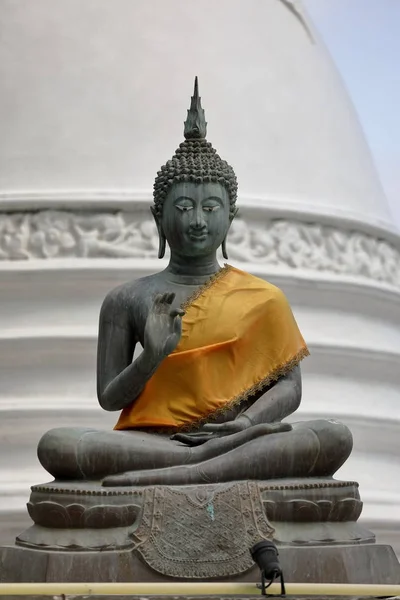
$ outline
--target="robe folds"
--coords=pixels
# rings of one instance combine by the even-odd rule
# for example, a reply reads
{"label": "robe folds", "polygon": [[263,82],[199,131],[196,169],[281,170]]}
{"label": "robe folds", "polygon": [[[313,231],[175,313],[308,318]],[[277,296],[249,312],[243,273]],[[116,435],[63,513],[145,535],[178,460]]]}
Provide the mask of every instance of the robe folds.
{"label": "robe folds", "polygon": [[188,430],[239,404],[287,373],[309,353],[286,298],[280,289],[265,281],[233,267],[226,265],[192,296],[183,307],[186,312],[182,320],[182,337],[175,351],[165,358],[133,404],[123,409],[115,428],[119,430],[147,428],[168,428],[175,431]]}

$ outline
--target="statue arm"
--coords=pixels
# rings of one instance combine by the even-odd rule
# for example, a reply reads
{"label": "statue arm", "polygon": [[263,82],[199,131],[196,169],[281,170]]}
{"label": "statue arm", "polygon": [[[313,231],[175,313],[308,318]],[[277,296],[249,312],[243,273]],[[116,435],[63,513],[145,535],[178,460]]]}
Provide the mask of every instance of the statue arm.
{"label": "statue arm", "polygon": [[254,401],[252,405],[235,419],[240,421],[247,420],[253,425],[264,423],[271,423],[279,421],[290,415],[296,411],[300,404],[302,391],[301,370],[298,364],[288,374],[281,378],[263,395]]}
{"label": "statue arm", "polygon": [[262,424],[270,426],[270,433],[276,433],[290,430],[291,426],[287,423],[279,422],[297,410],[301,400],[301,368],[297,366],[285,376],[281,378],[263,395],[255,399],[251,406],[233,420],[217,423],[210,423],[205,425],[200,432],[193,434],[179,433],[172,437],[178,441],[192,446],[201,444],[211,439],[210,435],[218,437],[235,433],[256,425]]}
{"label": "statue arm", "polygon": [[119,411],[133,403],[139,395],[147,382],[156,370],[159,363],[149,358],[144,350],[136,360],[132,362],[136,341],[136,333],[122,302],[111,293],[104,301],[100,315],[97,361],[97,394],[100,405],[107,411]]}

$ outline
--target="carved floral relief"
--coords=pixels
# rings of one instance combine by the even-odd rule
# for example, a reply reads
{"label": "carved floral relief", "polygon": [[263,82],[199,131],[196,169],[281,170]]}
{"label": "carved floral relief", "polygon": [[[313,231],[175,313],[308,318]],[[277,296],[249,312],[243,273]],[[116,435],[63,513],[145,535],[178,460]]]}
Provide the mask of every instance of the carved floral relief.
{"label": "carved floral relief", "polygon": [[[228,240],[229,258],[234,261],[257,263],[293,269],[304,269],[367,278],[400,287],[400,251],[387,241],[361,232],[335,228],[331,226],[283,219],[248,222],[237,218],[232,225]],[[16,260],[70,258],[156,258],[158,245],[157,231],[153,222],[145,212],[104,212],[43,210],[38,212],[0,213],[0,260]]]}

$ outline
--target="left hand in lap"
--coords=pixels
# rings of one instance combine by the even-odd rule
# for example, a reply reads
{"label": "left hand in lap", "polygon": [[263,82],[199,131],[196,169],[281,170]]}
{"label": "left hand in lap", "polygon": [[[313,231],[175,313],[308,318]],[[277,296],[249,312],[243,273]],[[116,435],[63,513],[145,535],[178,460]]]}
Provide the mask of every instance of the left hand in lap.
{"label": "left hand in lap", "polygon": [[251,422],[247,419],[240,419],[240,417],[234,420],[221,423],[212,423],[204,425],[202,429],[203,431],[217,434],[218,437],[220,437],[237,433],[246,429],[251,426]]}
{"label": "left hand in lap", "polygon": [[[193,433],[178,433],[172,436],[171,439],[182,443],[189,446],[198,446],[210,440],[234,434],[247,429],[252,426],[251,422],[247,419],[238,417],[237,419],[223,423],[212,423],[204,425],[200,431]],[[263,424],[264,429],[268,427],[269,431],[264,432],[265,434],[282,433],[280,432],[290,431],[293,427],[288,423],[275,422],[277,423]]]}
{"label": "left hand in lap", "polygon": [[205,424],[198,432],[192,433],[178,433],[173,435],[171,439],[190,446],[198,446],[212,439],[218,438],[242,431],[251,425],[249,421],[248,423],[237,420],[233,420],[225,423]]}

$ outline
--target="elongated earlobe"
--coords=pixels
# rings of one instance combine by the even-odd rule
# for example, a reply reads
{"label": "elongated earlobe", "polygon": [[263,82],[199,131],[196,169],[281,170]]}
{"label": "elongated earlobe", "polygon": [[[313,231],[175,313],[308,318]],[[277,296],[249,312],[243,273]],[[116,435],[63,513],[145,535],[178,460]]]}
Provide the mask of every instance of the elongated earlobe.
{"label": "elongated earlobe", "polygon": [[164,257],[166,248],[166,239],[161,226],[158,216],[154,207],[150,207],[151,212],[155,221],[158,233],[159,239],[159,243],[158,258],[161,259]]}
{"label": "elongated earlobe", "polygon": [[226,238],[225,238],[222,243],[222,252],[224,259],[228,259],[228,256],[226,248]]}
{"label": "elongated earlobe", "polygon": [[166,244],[166,239],[164,235],[159,231],[159,245],[158,258],[161,259],[163,258],[165,254]]}
{"label": "elongated earlobe", "polygon": [[[227,234],[223,241],[221,246],[224,259],[228,259],[228,255],[226,247],[227,238]],[[231,224],[233,220],[236,216],[238,212],[238,208],[234,208],[234,210],[230,213],[230,217],[229,218]]]}

